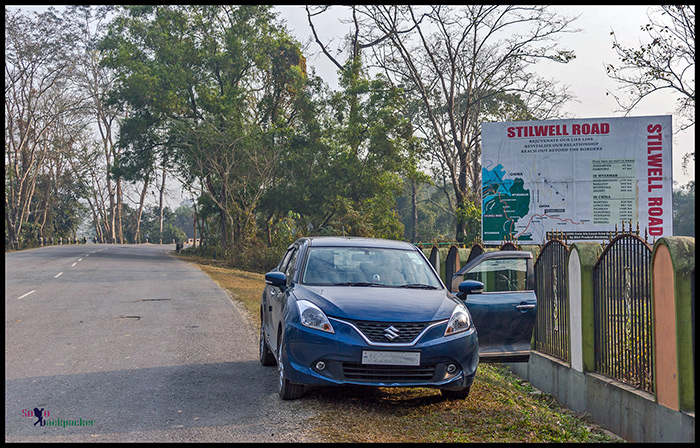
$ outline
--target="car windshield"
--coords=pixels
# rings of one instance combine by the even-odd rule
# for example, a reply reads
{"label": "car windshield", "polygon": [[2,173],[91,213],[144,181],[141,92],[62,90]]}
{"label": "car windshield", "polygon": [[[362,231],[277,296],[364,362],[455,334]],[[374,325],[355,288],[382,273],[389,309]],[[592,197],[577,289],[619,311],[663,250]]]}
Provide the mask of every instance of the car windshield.
{"label": "car windshield", "polygon": [[304,270],[301,283],[310,285],[365,286],[375,286],[426,289],[442,289],[440,282],[424,258],[418,252],[411,250],[380,248],[342,247],[312,247],[309,251]]}

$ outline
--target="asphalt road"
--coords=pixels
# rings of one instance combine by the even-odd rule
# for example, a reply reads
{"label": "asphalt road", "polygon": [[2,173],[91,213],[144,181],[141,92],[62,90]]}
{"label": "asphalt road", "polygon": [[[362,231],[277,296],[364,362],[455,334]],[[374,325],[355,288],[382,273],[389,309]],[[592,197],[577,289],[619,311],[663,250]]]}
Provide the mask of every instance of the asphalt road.
{"label": "asphalt road", "polygon": [[[88,244],[49,247],[5,254],[5,441],[76,441],[271,442],[314,441],[305,422],[315,414],[300,401],[281,401],[275,392],[276,369],[261,366],[258,361],[258,329],[248,322],[223,290],[198,268],[168,255],[175,245],[101,245]],[[34,408],[43,409],[45,426],[33,425],[39,420],[32,416]]]}

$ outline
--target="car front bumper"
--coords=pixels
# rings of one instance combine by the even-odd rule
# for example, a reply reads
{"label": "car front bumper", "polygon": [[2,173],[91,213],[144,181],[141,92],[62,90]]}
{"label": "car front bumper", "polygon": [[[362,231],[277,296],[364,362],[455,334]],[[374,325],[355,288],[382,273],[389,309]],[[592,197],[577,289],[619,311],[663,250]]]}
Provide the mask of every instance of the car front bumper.
{"label": "car front bumper", "polygon": [[[478,366],[478,340],[473,326],[468,331],[447,337],[443,336],[447,322],[435,326],[424,333],[414,345],[406,346],[369,344],[358,332],[355,327],[345,321],[329,318],[336,333],[329,333],[305,327],[297,323],[289,323],[285,331],[285,350],[283,356],[286,378],[295,383],[310,385],[358,385],[392,387],[433,387],[456,390],[471,386]],[[420,352],[420,365],[414,366],[371,364],[363,364],[363,351],[398,352]]]}

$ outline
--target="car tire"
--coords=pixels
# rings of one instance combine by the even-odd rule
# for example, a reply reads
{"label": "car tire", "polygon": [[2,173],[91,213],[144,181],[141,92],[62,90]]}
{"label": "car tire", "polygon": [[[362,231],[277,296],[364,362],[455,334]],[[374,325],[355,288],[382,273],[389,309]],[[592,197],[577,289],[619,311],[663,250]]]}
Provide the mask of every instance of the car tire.
{"label": "car tire", "polygon": [[269,348],[265,340],[264,335],[263,323],[261,321],[260,338],[260,352],[259,357],[260,363],[264,366],[272,366],[276,364],[276,360],[273,353]]}
{"label": "car tire", "polygon": [[460,390],[451,390],[441,389],[440,391],[443,398],[448,399],[465,399],[468,397],[470,390],[470,386]]}
{"label": "car tire", "polygon": [[278,346],[277,367],[278,365],[278,395],[284,400],[292,400],[300,398],[303,394],[304,390],[304,386],[300,384],[294,384],[287,379],[284,370],[284,364],[282,359],[283,347],[283,340],[281,336]]}

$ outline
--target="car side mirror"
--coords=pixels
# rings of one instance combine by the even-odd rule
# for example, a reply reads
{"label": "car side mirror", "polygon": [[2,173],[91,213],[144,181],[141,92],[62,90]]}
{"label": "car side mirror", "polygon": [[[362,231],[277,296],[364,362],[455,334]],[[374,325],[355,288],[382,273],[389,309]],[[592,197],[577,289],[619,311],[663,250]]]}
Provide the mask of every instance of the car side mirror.
{"label": "car side mirror", "polygon": [[472,294],[480,294],[483,292],[484,284],[481,282],[473,280],[465,280],[458,285],[459,292],[457,295],[460,299],[466,301],[467,295]]}
{"label": "car side mirror", "polygon": [[281,272],[276,271],[272,271],[265,274],[265,283],[274,286],[282,288],[286,286],[287,278],[285,274]]}

